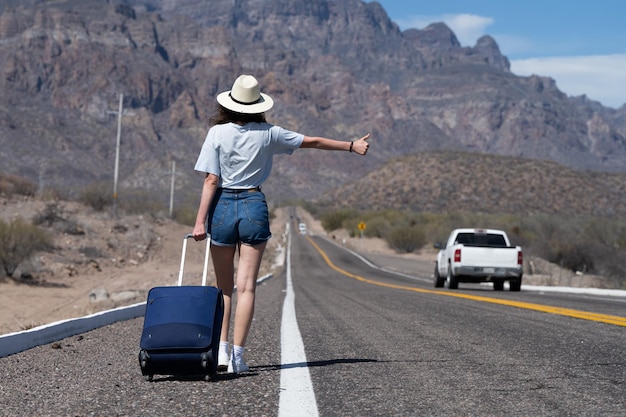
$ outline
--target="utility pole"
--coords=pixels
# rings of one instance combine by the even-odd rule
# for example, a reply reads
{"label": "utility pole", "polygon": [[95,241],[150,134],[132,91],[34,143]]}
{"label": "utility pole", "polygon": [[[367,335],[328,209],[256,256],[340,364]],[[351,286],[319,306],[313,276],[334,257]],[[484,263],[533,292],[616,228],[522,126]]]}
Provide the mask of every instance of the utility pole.
{"label": "utility pole", "polygon": [[172,160],[171,181],[170,195],[169,210],[169,214],[170,220],[173,216],[173,203],[174,199],[175,179],[175,168],[176,164],[175,160]]}
{"label": "utility pole", "polygon": [[119,98],[118,116],[117,131],[116,146],[115,159],[114,176],[113,197],[113,212],[115,217],[117,217],[117,204],[118,192],[117,194],[118,187],[119,165],[120,144],[121,132],[121,124],[123,109],[123,95],[124,94],[120,93]]}
{"label": "utility pole", "polygon": [[115,158],[114,175],[113,196],[113,213],[116,218],[117,216],[117,207],[118,189],[119,167],[120,150],[121,130],[122,115],[134,115],[134,113],[124,113],[123,106],[123,95],[124,94],[120,93],[119,98],[118,112],[110,111],[106,113],[111,114],[117,114],[118,118],[117,129],[116,145]]}

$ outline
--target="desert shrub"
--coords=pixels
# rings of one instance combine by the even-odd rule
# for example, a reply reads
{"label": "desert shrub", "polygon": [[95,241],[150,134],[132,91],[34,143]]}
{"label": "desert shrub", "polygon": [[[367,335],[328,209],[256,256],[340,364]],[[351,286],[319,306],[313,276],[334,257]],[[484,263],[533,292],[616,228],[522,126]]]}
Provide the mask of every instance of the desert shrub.
{"label": "desert shrub", "polygon": [[475,225],[474,219],[470,218],[470,214],[457,211],[449,212],[443,217],[443,222],[442,226],[447,230],[450,231],[454,229],[466,227],[472,227],[469,225]]}
{"label": "desert shrub", "polygon": [[566,234],[565,226],[561,222],[556,220],[550,215],[543,215],[529,216],[521,220],[520,232],[526,236],[528,244],[524,248],[525,252],[547,260],[553,259],[557,256],[559,243]]}
{"label": "desert shrub", "polygon": [[589,241],[599,242],[607,246],[618,248],[626,248],[626,222],[607,219],[605,218],[591,218],[586,221],[583,228],[582,233]]}
{"label": "desert shrub", "polygon": [[373,217],[365,220],[366,225],[366,229],[364,231],[364,235],[368,237],[383,238],[389,231],[392,227],[392,224],[384,217]]}
{"label": "desert shrub", "polygon": [[391,229],[387,234],[385,238],[389,246],[399,252],[410,253],[424,246],[425,242],[425,236],[422,228],[417,225],[400,225]]}
{"label": "desert shrub", "polygon": [[64,207],[56,202],[51,202],[46,205],[44,209],[36,214],[33,219],[33,224],[39,226],[52,227],[62,233],[73,235],[84,235],[85,233],[84,229],[78,224],[78,222],[70,217],[66,217]]}
{"label": "desert shrub", "polygon": [[351,217],[349,217],[344,219],[339,228],[344,229],[348,232],[350,237],[352,237],[359,236],[361,232],[358,226],[360,219]]}
{"label": "desert shrub", "polygon": [[556,249],[552,256],[548,261],[552,262],[572,271],[591,272],[595,272],[595,263],[592,255],[589,250],[589,246],[583,242],[577,241],[569,242],[561,242]]}
{"label": "desert shrub", "polygon": [[13,186],[11,182],[7,180],[4,176],[0,176],[0,194],[9,196],[13,194]]}
{"label": "desert shrub", "polygon": [[403,221],[407,220],[408,217],[413,215],[413,213],[404,211],[394,210],[381,210],[383,211],[370,212],[365,215],[369,218],[376,217],[382,217],[386,220],[391,224],[396,224]]}
{"label": "desert shrub", "polygon": [[322,228],[328,232],[336,230],[342,228],[345,221],[351,221],[352,219],[358,223],[359,216],[356,210],[348,209],[340,209],[324,213],[321,217]]}
{"label": "desert shrub", "polygon": [[20,217],[8,223],[0,220],[0,264],[6,276],[12,277],[18,266],[35,252],[39,250],[46,250],[52,248],[52,239],[47,233],[35,225],[25,222]]}
{"label": "desert shrub", "polygon": [[82,190],[79,195],[78,200],[85,205],[90,207],[97,211],[102,211],[113,204],[113,197],[110,184],[106,183],[98,182],[89,185]]}
{"label": "desert shrub", "polygon": [[576,216],[565,217],[542,214],[525,218],[520,221],[519,228],[523,248],[526,253],[548,260],[570,270],[601,275],[609,278],[616,288],[621,288],[626,285],[626,248],[623,244],[626,239],[626,222],[619,219],[599,218]]}
{"label": "desert shrub", "polygon": [[447,238],[451,231],[447,223],[448,221],[445,215],[437,213],[421,213],[420,220],[424,233],[426,241],[431,243],[444,242]]}
{"label": "desert shrub", "polygon": [[30,180],[13,175],[7,174],[0,174],[0,194],[9,195],[7,196],[18,194],[16,195],[31,196],[35,195],[37,188],[34,182]]}
{"label": "desert shrub", "polygon": [[383,210],[374,212],[370,211],[359,214],[359,222],[356,223],[355,228],[361,220],[366,224],[366,228],[364,231],[364,235],[370,237],[384,238],[394,226],[401,223],[406,223],[406,219],[407,213],[396,210]]}
{"label": "desert shrub", "polygon": [[626,290],[626,250],[615,248],[607,248],[601,255],[601,260],[597,262],[596,266],[597,270],[596,273],[609,278],[612,285],[615,288]]}
{"label": "desert shrub", "polygon": [[64,221],[64,207],[56,202],[52,202],[45,205],[43,210],[39,212],[34,216],[33,221],[34,225],[43,225],[49,227],[53,226],[56,223]]}
{"label": "desert shrub", "polygon": [[173,212],[173,219],[177,222],[184,225],[190,226],[194,226],[196,218],[197,212],[197,207],[189,205],[185,205],[175,209]]}

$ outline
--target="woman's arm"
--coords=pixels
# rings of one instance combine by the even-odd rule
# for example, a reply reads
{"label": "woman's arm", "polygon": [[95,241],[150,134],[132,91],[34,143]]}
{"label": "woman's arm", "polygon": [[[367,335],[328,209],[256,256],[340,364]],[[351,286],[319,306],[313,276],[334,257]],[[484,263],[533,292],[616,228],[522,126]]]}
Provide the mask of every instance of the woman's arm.
{"label": "woman's arm", "polygon": [[352,142],[341,141],[333,139],[318,137],[305,136],[300,147],[303,148],[313,148],[325,150],[348,151],[356,153],[360,155],[365,155],[369,147],[368,140],[370,136],[369,132],[368,134],[359,139]]}
{"label": "woman's arm", "polygon": [[202,240],[206,238],[206,221],[209,209],[219,183],[219,177],[213,174],[209,174],[207,173],[203,184],[200,202],[194,228],[192,234],[196,241]]}

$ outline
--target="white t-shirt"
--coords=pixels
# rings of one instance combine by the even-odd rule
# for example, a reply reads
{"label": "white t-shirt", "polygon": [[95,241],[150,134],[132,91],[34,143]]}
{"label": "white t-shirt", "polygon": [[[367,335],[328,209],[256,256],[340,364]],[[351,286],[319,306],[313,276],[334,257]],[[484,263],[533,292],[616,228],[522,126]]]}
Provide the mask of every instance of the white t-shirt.
{"label": "white t-shirt", "polygon": [[259,187],[270,175],[274,155],[283,153],[290,154],[302,144],[304,135],[266,123],[249,123],[243,126],[231,123],[212,126],[209,130],[195,166],[195,170],[220,176],[219,186],[225,188],[245,189]]}

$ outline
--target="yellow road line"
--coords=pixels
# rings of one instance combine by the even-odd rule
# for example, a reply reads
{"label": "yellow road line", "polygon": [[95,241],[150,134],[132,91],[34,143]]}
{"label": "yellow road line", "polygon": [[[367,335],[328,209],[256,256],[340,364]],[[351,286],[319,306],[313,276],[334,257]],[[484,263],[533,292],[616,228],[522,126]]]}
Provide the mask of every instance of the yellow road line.
{"label": "yellow road line", "polygon": [[334,265],[324,251],[307,235],[308,241],[312,244],[332,269],[344,275],[362,282],[383,287],[391,288],[423,293],[442,295],[484,302],[504,305],[526,309],[571,317],[610,324],[626,327],[626,317],[615,316],[578,310],[543,305],[518,301],[471,295],[467,294],[426,289],[386,283],[369,279],[353,274]]}

